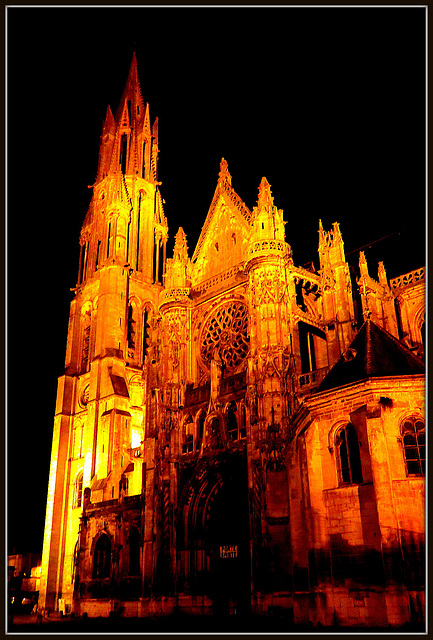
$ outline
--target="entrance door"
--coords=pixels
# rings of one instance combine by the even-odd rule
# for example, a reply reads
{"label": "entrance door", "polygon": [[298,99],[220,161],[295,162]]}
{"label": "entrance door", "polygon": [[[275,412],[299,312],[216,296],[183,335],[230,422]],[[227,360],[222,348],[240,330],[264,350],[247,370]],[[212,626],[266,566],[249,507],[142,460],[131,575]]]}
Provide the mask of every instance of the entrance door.
{"label": "entrance door", "polygon": [[228,473],[223,482],[210,497],[206,505],[205,520],[205,542],[210,559],[210,578],[211,596],[214,603],[215,613],[219,615],[238,614],[244,614],[249,610],[250,602],[250,544],[246,468],[245,475]]}
{"label": "entrance door", "polygon": [[214,604],[215,613],[220,615],[241,614],[249,610],[250,604],[250,547],[247,469],[245,455],[239,452],[204,460],[198,464],[186,482],[184,477],[179,479],[179,484],[183,486],[177,535],[179,565],[178,584],[179,591],[196,595],[205,595],[211,598]]}

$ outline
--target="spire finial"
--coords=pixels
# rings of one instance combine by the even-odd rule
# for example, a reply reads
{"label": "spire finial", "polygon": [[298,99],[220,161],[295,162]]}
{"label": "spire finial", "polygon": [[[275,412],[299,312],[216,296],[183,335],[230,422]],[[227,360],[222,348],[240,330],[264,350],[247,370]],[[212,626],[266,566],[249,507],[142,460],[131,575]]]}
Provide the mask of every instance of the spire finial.
{"label": "spire finial", "polygon": [[230,186],[231,184],[231,179],[232,179],[231,175],[228,170],[228,164],[227,162],[223,157],[220,164],[219,181],[220,182],[227,182]]}
{"label": "spire finial", "polygon": [[273,198],[271,192],[270,185],[266,178],[267,177],[263,177],[259,186],[258,209],[268,209],[274,206]]}

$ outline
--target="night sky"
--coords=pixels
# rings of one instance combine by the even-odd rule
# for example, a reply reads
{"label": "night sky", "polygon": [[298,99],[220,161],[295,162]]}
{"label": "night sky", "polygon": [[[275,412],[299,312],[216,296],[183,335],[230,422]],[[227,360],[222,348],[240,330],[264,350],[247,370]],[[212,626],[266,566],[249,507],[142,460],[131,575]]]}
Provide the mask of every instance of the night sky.
{"label": "night sky", "polygon": [[391,234],[365,251],[371,276],[377,277],[377,260],[383,260],[389,278],[425,265],[425,10],[421,8],[181,8],[11,8],[7,11],[7,187],[7,257],[8,439],[7,444],[9,552],[41,551],[57,380],[63,374],[69,309],[78,272],[79,234],[90,200],[97,169],[99,138],[108,103],[115,112],[122,94],[134,49],[137,55],[143,99],[150,104],[151,119],[159,118],[160,148],[159,176],[170,235],[168,257],[172,256],[173,238],[180,224],[186,230],[191,257],[215,190],[221,157],[227,159],[233,187],[251,210],[255,204],[262,175],[270,182],[276,206],[284,210],[287,238],[298,266],[313,261],[318,270],[318,219],[328,229],[338,220],[350,263],[357,264],[357,249]]}

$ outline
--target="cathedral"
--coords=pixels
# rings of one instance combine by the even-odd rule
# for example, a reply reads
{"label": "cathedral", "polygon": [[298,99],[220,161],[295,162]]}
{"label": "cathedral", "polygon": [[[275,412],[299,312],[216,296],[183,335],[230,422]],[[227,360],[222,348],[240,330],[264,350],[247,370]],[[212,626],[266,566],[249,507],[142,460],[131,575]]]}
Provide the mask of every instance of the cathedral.
{"label": "cathedral", "polygon": [[283,616],[292,624],[331,627],[396,627],[425,621],[425,336],[425,271],[423,267],[389,280],[383,264],[369,265],[361,251],[356,275],[349,270],[338,222],[327,229],[318,223],[318,271],[312,263],[297,267],[285,237],[283,211],[276,206],[267,178],[260,180],[256,205],[250,210],[234,189],[227,162],[222,159],[212,202],[192,256],[182,227],[176,232],[173,257],[166,256],[168,229],[158,177],[158,127],[141,95],[135,53],[116,115],[108,107],[101,135],[98,169],[90,205],[81,230],[78,276],[70,309],[64,374],[59,378],[53,433],[39,600],[39,609],[89,617],[186,615]]}

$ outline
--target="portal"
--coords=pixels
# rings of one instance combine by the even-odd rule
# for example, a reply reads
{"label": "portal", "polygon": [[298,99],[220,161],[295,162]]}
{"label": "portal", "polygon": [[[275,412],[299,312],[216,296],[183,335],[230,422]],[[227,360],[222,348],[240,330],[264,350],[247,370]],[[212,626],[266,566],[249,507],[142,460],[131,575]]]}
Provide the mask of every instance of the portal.
{"label": "portal", "polygon": [[216,459],[201,462],[184,493],[186,499],[183,506],[182,531],[178,531],[178,547],[181,563],[180,580],[184,579],[185,592],[205,594],[213,600],[215,615],[242,614],[248,611],[250,603],[250,546],[246,458],[241,452],[220,456]]}

